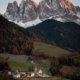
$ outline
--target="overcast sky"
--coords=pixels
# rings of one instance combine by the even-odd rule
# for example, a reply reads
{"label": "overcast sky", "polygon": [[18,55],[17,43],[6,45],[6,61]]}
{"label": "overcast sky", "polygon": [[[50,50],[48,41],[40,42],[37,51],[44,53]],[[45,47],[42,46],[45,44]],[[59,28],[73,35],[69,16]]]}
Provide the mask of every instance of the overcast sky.
{"label": "overcast sky", "polygon": [[[2,13],[3,14],[6,10],[6,8],[9,2],[17,1],[19,5],[22,0],[0,0],[0,13]],[[80,6],[80,0],[70,0],[74,5],[79,6]],[[33,0],[39,3],[41,0]]]}

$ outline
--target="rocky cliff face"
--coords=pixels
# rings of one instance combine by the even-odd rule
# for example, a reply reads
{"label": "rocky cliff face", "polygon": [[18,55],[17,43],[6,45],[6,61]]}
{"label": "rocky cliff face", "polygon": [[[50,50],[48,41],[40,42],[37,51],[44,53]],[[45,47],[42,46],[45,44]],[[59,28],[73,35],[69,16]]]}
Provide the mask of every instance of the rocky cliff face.
{"label": "rocky cliff face", "polygon": [[[59,13],[61,9],[59,8],[61,8],[59,4],[59,1],[57,0],[42,0],[40,3],[39,8],[38,12],[39,10],[39,15],[41,19],[50,17],[51,16],[55,16],[56,14],[56,17]],[[60,13],[60,15],[61,15],[61,14]]]}
{"label": "rocky cliff face", "polygon": [[21,5],[20,3],[19,8],[17,3],[15,0],[13,3],[9,3],[6,11],[4,15],[7,16],[5,17],[12,20],[12,21],[16,20],[17,22],[22,21],[23,23],[26,22],[36,19],[37,15],[35,10],[36,8],[34,2],[30,0],[22,0]]}
{"label": "rocky cliff face", "polygon": [[72,2],[71,4],[70,0],[61,0],[60,3],[61,7],[71,9],[73,8]]}
{"label": "rocky cliff face", "polygon": [[53,18],[60,21],[65,22],[72,21],[70,22],[75,22],[79,24],[80,24],[80,7],[77,7],[73,5],[70,1],[71,0],[42,0],[39,4],[38,6],[38,4],[31,0],[22,0],[21,4],[18,6],[17,2],[15,0],[13,3],[9,3],[6,11],[4,14],[4,15],[7,19],[12,21],[15,22],[13,21],[25,23],[31,21],[32,21],[38,18],[41,20],[44,20],[49,18]]}
{"label": "rocky cliff face", "polygon": [[36,11],[35,10],[36,7],[35,6],[33,1],[29,0],[23,1],[25,0],[23,0],[20,5],[19,8],[20,8],[19,12],[20,10],[19,16],[20,20],[22,20],[24,22],[30,21],[36,19],[37,15]]}
{"label": "rocky cliff face", "polygon": [[19,8],[17,2],[15,0],[13,3],[9,3],[7,7],[6,13],[5,14],[6,18],[16,20],[16,16],[17,18],[19,13]]}
{"label": "rocky cliff face", "polygon": [[79,10],[77,11],[76,7],[68,0],[42,0],[40,3],[38,13],[39,11],[39,15],[40,19],[48,18],[52,16],[52,18],[58,19],[59,17],[60,20],[65,22],[66,21],[71,21],[75,22],[80,23],[78,22],[79,18],[76,14],[80,11]]}

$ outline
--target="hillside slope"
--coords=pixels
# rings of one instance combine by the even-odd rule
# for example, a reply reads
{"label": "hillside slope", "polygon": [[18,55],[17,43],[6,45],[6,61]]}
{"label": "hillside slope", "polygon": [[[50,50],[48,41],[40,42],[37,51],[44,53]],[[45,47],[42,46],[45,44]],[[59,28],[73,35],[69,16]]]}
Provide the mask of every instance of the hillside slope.
{"label": "hillside slope", "polygon": [[39,40],[39,39],[36,35],[25,29],[20,27],[17,25],[11,22],[10,22],[4,18],[0,15],[0,53],[4,52],[8,52],[12,54],[26,54],[24,53],[30,54],[32,49],[34,45],[33,46],[32,40]]}
{"label": "hillside slope", "polygon": [[45,53],[55,57],[58,57],[64,54],[68,55],[72,53],[66,50],[53,45],[48,44],[40,42],[34,42],[34,47],[38,49],[40,51],[46,52]]}
{"label": "hillside slope", "polygon": [[51,41],[54,41],[56,44],[57,45],[61,47],[66,48],[66,49],[71,48],[75,50],[79,49],[80,47],[80,25],[77,24],[72,22],[68,22],[64,23],[57,21],[53,19],[48,19],[50,20],[47,20],[35,26],[28,28],[28,30],[30,30],[35,33],[38,34]]}

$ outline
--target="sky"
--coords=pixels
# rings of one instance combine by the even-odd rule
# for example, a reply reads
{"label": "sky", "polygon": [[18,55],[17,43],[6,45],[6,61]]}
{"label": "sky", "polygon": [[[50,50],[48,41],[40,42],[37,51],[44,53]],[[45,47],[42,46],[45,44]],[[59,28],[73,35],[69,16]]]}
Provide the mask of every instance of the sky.
{"label": "sky", "polygon": [[[17,1],[19,5],[22,0],[0,0],[0,13],[3,14],[4,14],[4,13],[6,10],[7,6],[9,2]],[[69,0],[76,6],[80,6],[80,0]],[[42,0],[32,0],[38,3]]]}

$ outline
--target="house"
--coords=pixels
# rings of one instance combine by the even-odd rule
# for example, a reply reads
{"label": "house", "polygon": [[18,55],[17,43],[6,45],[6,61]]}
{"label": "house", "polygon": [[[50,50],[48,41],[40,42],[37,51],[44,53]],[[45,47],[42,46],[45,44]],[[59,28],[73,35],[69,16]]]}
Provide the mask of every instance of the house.
{"label": "house", "polygon": [[38,74],[38,76],[42,76],[43,73],[41,69],[39,69]]}
{"label": "house", "polygon": [[13,72],[15,73],[12,74],[13,78],[20,78],[20,76],[21,78],[20,73]]}
{"label": "house", "polygon": [[31,77],[34,77],[35,75],[35,73],[33,72],[31,72]]}
{"label": "house", "polygon": [[35,73],[33,72],[28,72],[27,77],[34,77],[35,75]]}
{"label": "house", "polygon": [[9,75],[12,75],[12,72],[10,71],[9,70],[7,74]]}
{"label": "house", "polygon": [[14,70],[16,71],[12,71],[12,74],[13,78],[20,78],[21,77],[20,74],[19,70]]}
{"label": "house", "polygon": [[35,76],[40,76],[41,78],[43,73],[42,70],[37,68],[37,65],[34,70],[35,74]]}
{"label": "house", "polygon": [[28,72],[27,77],[31,77],[38,76],[42,77],[42,72],[43,74],[42,70],[37,68],[37,65],[34,69],[34,72]]}
{"label": "house", "polygon": [[22,77],[26,77],[26,72],[24,71],[20,71],[20,76]]}
{"label": "house", "polygon": [[8,71],[7,74],[12,76],[14,78],[26,77],[27,76],[25,71],[13,70],[12,71]]}

